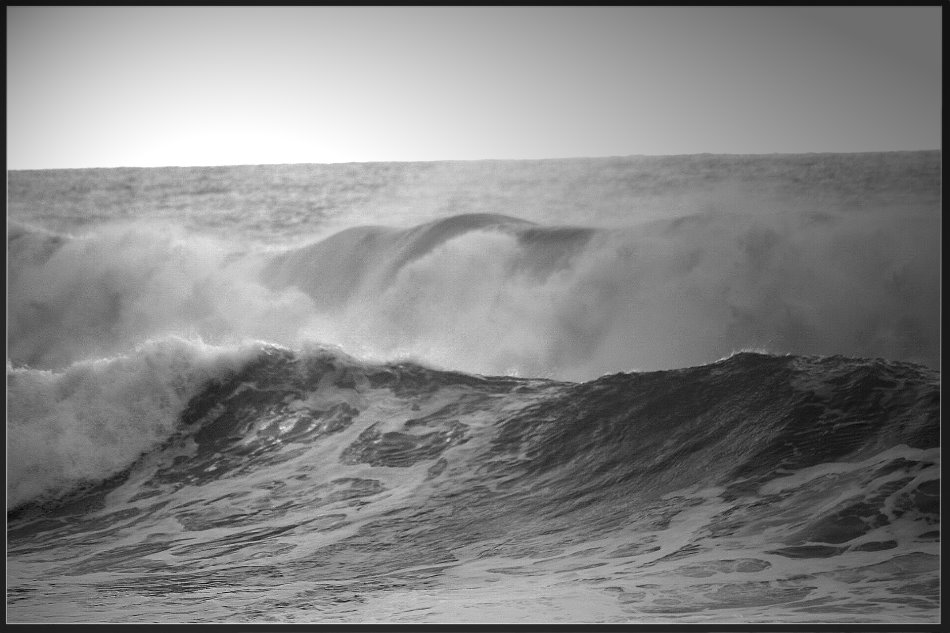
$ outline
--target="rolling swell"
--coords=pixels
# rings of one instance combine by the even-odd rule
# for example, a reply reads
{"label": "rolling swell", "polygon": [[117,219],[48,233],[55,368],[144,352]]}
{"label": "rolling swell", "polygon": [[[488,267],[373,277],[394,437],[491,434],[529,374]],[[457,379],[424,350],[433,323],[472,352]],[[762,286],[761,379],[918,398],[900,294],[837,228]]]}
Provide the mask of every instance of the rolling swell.
{"label": "rolling swell", "polygon": [[[368,364],[329,348],[288,349],[268,346],[209,377],[180,410],[177,433],[97,488],[61,498],[59,506],[27,504],[9,515],[13,551],[23,555],[81,539],[85,554],[61,572],[75,576],[118,568],[122,576],[98,588],[122,592],[191,591],[251,582],[263,589],[274,583],[330,583],[295,597],[285,605],[335,604],[342,593],[360,601],[404,590],[429,590],[460,575],[522,578],[556,588],[570,574],[594,585],[609,583],[625,616],[665,615],[782,605],[786,614],[833,614],[856,599],[841,587],[874,579],[879,605],[899,598],[913,578],[919,586],[913,607],[929,613],[937,599],[935,543],[939,541],[939,375],[921,366],[891,361],[740,353],[708,365],[670,371],[608,375],[587,383],[485,376],[435,370],[411,363]],[[114,546],[116,534],[124,534],[126,546]],[[794,561],[810,560],[807,574]]]}
{"label": "rolling swell", "polygon": [[[859,462],[899,446],[925,451],[939,446],[939,379],[937,373],[908,363],[835,357],[793,357],[744,352],[709,365],[670,371],[610,375],[585,383],[480,376],[429,369],[412,363],[369,365],[326,347],[297,352],[277,347],[262,347],[251,359],[224,366],[180,409],[178,424],[197,451],[157,476],[175,487],[274,465],[292,447],[328,442],[339,462],[397,468],[426,463],[436,477],[446,469],[479,473],[475,479],[542,482],[553,491],[544,501],[554,506],[590,497],[589,503],[608,503],[613,497],[651,502],[672,491],[698,485],[723,487],[726,498],[739,498],[789,474],[828,463]],[[476,453],[447,463],[447,451],[478,437]],[[345,445],[336,443],[341,432],[352,427],[359,433]],[[388,420],[370,414],[384,400],[392,415]],[[475,416],[481,419],[475,427],[464,419]]]}
{"label": "rolling swell", "polygon": [[698,484],[729,485],[728,493],[738,495],[788,472],[828,462],[861,460],[898,444],[923,449],[939,446],[939,382],[935,375],[911,364],[831,358],[786,357],[746,352],[707,366],[670,371],[608,376],[570,388],[559,397],[534,406],[503,422],[494,443],[496,453],[526,452],[525,467],[532,476],[563,477],[565,482],[585,472],[585,489],[634,496],[661,496],[669,491]]}

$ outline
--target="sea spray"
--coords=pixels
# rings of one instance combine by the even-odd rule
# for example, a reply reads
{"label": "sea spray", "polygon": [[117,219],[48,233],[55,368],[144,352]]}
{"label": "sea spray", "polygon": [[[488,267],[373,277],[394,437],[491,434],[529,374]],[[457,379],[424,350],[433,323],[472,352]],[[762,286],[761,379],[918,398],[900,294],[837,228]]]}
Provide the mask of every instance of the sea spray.
{"label": "sea spray", "polygon": [[260,345],[250,344],[234,348],[222,348],[178,338],[167,338],[147,342],[133,351],[109,358],[76,362],[63,371],[56,371],[7,366],[8,429],[7,505],[8,510],[37,497],[58,495],[84,483],[99,481],[126,468],[140,455],[157,447],[179,429],[179,416],[187,403],[210,380],[236,370],[259,352]]}
{"label": "sea spray", "polygon": [[662,369],[707,363],[735,349],[758,346],[779,353],[837,353],[854,356],[892,358],[938,366],[939,330],[939,241],[928,214],[894,214],[885,209],[865,209],[859,214],[808,214],[766,209],[710,209],[706,213],[621,228],[541,225],[494,214],[455,216],[408,228],[359,226],[304,247],[282,249],[243,246],[161,225],[126,224],[101,228],[78,237],[19,230],[11,241],[8,356],[16,366],[63,369],[72,361],[119,353],[149,336],[196,335],[213,344],[227,344],[250,337],[292,346],[311,341],[339,345],[354,354],[377,360],[405,357],[438,366],[485,374],[510,373],[581,380],[631,368]]}
{"label": "sea spray", "polygon": [[928,217],[890,214],[887,210],[864,210],[861,216],[789,214],[766,210],[711,210],[707,213],[624,228],[600,228],[538,225],[499,216],[452,217],[408,229],[365,227],[278,256],[262,271],[262,282],[276,289],[295,288],[309,295],[324,318],[312,336],[378,359],[407,354],[436,365],[487,374],[509,373],[583,380],[608,372],[632,368],[661,369],[707,363],[733,350],[751,346],[783,353],[826,353],[902,359],[937,366],[939,241],[928,230]]}
{"label": "sea spray", "polygon": [[8,300],[8,357],[15,366],[63,370],[72,362],[122,353],[150,337],[196,336],[210,343],[226,345],[250,338],[292,342],[300,327],[315,313],[310,299],[294,289],[275,293],[258,282],[255,259],[237,245],[226,246],[219,240],[187,234],[177,227],[161,224],[139,222],[110,225],[73,237],[16,226],[11,246]]}

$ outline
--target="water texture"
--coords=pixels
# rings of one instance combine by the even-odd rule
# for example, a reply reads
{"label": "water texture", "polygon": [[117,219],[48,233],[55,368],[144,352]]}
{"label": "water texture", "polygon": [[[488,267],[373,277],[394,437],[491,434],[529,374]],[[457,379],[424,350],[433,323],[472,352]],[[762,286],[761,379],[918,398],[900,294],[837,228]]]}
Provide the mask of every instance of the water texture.
{"label": "water texture", "polygon": [[939,151],[895,154],[641,157],[561,160],[34,171],[9,173],[7,398],[7,610],[9,622],[203,622],[938,623],[940,553],[939,328]]}

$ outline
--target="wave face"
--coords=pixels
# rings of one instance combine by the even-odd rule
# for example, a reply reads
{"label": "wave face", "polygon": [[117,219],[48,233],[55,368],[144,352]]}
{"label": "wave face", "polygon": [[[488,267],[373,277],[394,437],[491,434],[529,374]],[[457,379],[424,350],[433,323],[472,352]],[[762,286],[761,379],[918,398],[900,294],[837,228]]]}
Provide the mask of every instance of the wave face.
{"label": "wave face", "polygon": [[539,622],[935,622],[938,614],[940,152],[852,155],[639,157],[548,161],[40,171],[9,173],[7,384],[8,618],[21,622]]}
{"label": "wave face", "polygon": [[[610,375],[584,383],[443,372],[410,363],[369,364],[328,348],[289,349],[264,345],[238,363],[203,350],[215,373],[179,407],[174,431],[115,477],[57,499],[24,503],[9,516],[10,617],[57,621],[76,613],[96,622],[157,618],[163,621],[538,621],[790,621],[924,621],[936,612],[939,597],[939,375],[920,366],[891,361],[740,353],[710,365],[667,371]],[[50,449],[41,463],[62,477],[55,460],[78,461]],[[62,596],[52,579],[68,578],[71,594]],[[75,450],[113,452],[102,442]],[[16,374],[14,401],[25,386]],[[100,369],[109,381],[119,367]]]}

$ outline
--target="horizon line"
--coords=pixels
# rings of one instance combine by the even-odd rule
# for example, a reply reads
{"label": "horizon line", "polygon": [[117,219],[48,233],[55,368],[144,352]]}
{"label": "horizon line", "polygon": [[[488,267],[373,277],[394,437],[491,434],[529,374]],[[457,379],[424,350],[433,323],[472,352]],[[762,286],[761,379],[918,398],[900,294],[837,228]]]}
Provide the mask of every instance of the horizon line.
{"label": "horizon line", "polygon": [[320,162],[314,161],[259,163],[237,163],[161,165],[137,165],[46,167],[6,168],[8,172],[128,169],[173,169],[235,167],[288,166],[301,165],[349,165],[395,163],[413,164],[424,163],[499,162],[524,162],[621,159],[630,158],[667,158],[700,156],[745,157],[832,155],[919,153],[941,152],[942,148],[929,148],[925,149],[899,150],[827,151],[793,152],[704,152],[663,154],[625,154],[586,156],[574,156],[531,158],[478,158],[410,160],[353,160]]}

